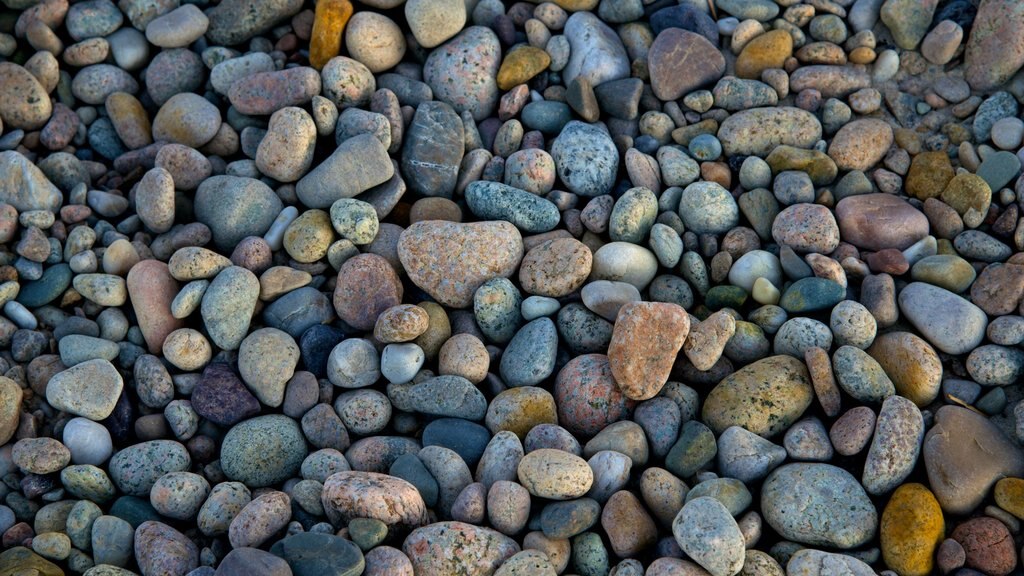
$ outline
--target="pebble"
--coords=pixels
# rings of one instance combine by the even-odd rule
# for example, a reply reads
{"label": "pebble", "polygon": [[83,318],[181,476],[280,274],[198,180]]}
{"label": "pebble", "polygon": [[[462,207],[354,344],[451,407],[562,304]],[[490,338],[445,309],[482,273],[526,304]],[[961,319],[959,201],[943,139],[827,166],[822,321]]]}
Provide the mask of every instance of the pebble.
{"label": "pebble", "polygon": [[[471,26],[459,32],[456,36],[433,51],[424,63],[423,80],[438,100],[449,105],[458,113],[469,112],[475,121],[482,121],[490,115],[498,104],[499,92],[497,84],[497,75],[501,61],[501,45],[496,34],[489,29],[481,26]],[[420,1],[423,6],[429,2]]]}
{"label": "pebble", "polygon": [[[810,463],[796,463],[783,466],[769,475],[762,488],[762,512],[766,521],[785,538],[806,544],[830,547],[851,548],[862,545],[875,536],[878,518],[875,508],[858,482],[845,470],[828,464]],[[804,522],[795,519],[791,512],[794,505],[802,511],[796,516],[806,518]]]}

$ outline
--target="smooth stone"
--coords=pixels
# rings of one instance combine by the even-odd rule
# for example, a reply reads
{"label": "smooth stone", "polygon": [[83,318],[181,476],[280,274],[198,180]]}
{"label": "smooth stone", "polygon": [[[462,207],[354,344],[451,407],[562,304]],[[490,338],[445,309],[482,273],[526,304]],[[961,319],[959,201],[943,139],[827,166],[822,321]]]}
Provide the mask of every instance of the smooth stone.
{"label": "smooth stone", "polygon": [[306,532],[292,535],[275,543],[270,549],[271,553],[286,560],[293,576],[357,576],[363,573],[366,566],[366,560],[358,547],[350,541],[332,534]]}
{"label": "smooth stone", "polygon": [[211,339],[219,347],[226,350],[234,350],[239,348],[246,336],[259,296],[259,281],[253,273],[243,267],[233,266],[220,272],[213,280],[204,295],[201,307],[201,312],[203,320]]}
{"label": "smooth stone", "polygon": [[568,123],[551,145],[551,155],[555,162],[558,176],[570,191],[582,196],[593,197],[609,193],[613,187],[619,166],[619,154],[609,134],[597,126],[577,121],[573,121]]}
{"label": "smooth stone", "polygon": [[757,108],[738,112],[728,117],[722,122],[717,135],[727,156],[744,155],[768,156],[776,146],[785,145],[801,148],[810,148],[821,138],[822,132],[821,124],[813,114],[798,108],[790,107],[777,107],[775,108]]}
{"label": "smooth stone", "polygon": [[[440,522],[415,529],[405,540],[403,550],[412,562],[415,574],[425,576],[446,576],[450,574],[484,574],[493,573],[504,562],[520,551],[520,546],[512,539],[494,530],[458,522]],[[451,554],[452,549],[459,549],[459,554]]]}
{"label": "smooth stone", "polygon": [[501,60],[501,45],[497,36],[491,29],[481,26],[469,26],[450,40],[432,51],[423,65],[423,81],[432,91],[435,98],[453,108],[457,114],[468,111],[476,122],[480,122],[492,114],[498,104],[499,92],[497,84],[497,76]]}
{"label": "smooth stone", "polygon": [[241,482],[252,488],[272,486],[294,476],[307,455],[306,443],[298,423],[284,415],[266,415],[243,421],[230,429],[222,442],[220,454],[221,466],[227,478]]}
{"label": "smooth stone", "polygon": [[980,344],[983,338],[988,324],[986,315],[981,309],[964,299],[942,288],[921,282],[915,282],[910,284],[900,292],[898,299],[900,310],[931,344],[940,350],[949,354],[963,354],[972,350]]}
{"label": "smooth stone", "polygon": [[[351,198],[388,181],[394,174],[394,166],[388,157],[386,148],[373,134],[361,134],[344,141],[332,152],[330,156],[302,177],[296,185],[295,192],[303,204],[312,208],[328,208],[337,200],[343,198]],[[261,233],[247,235],[262,235],[270,226],[269,221]],[[271,219],[280,212],[280,205],[273,212]]]}
{"label": "smooth stone", "polygon": [[484,220],[502,220],[511,222],[526,233],[538,233],[550,231],[558,225],[561,217],[557,207],[549,201],[526,191],[496,182],[477,181],[470,184],[465,192],[466,202],[473,214]]}
{"label": "smooth stone", "polygon": [[1024,472],[1024,456],[1018,447],[1010,442],[999,428],[985,417],[968,409],[955,406],[944,406],[935,411],[935,425],[926,434],[922,453],[931,489],[945,512],[958,515],[968,514],[979,506],[997,480],[1003,477],[1020,477]]}
{"label": "smooth stone", "polygon": [[106,359],[96,359],[83,362],[56,374],[50,380],[46,388],[46,400],[54,408],[97,421],[107,418],[113,411],[123,389],[123,379],[114,366]]}
{"label": "smooth stone", "polygon": [[741,426],[752,432],[765,437],[771,437],[783,431],[796,421],[810,405],[814,395],[806,367],[803,362],[788,356],[774,356],[757,361],[727,376],[712,390],[704,404],[702,418],[718,435],[731,426]]}
{"label": "smooth stone", "polygon": [[874,495],[886,494],[895,489],[911,474],[918,460],[924,436],[925,423],[921,412],[913,402],[901,396],[891,396],[884,401],[877,417],[874,436],[868,452],[862,477],[862,484],[868,493]]}
{"label": "smooth stone", "polygon": [[677,544],[687,555],[699,564],[713,576],[730,576],[737,573],[743,568],[745,556],[744,539],[739,527],[727,508],[716,499],[706,496],[687,501],[672,524],[672,532]]}
{"label": "smooth stone", "polygon": [[121,492],[134,496],[148,496],[157,480],[167,473],[187,471],[191,464],[191,458],[184,445],[175,441],[167,440],[153,440],[133,445],[117,452],[111,459],[109,465],[110,478]]}
{"label": "smooth stone", "polygon": [[761,508],[765,521],[784,538],[805,544],[845,549],[855,548],[869,542],[876,534],[878,518],[876,509],[856,479],[845,470],[828,464],[810,463],[798,463],[782,466],[769,475],[761,490]]}
{"label": "smooth stone", "polygon": [[398,255],[412,282],[429,293],[441,303],[458,308],[464,308],[472,303],[474,294],[481,284],[492,278],[511,276],[519,264],[523,254],[522,240],[518,230],[512,224],[505,222],[456,223],[435,221],[426,221],[413,224],[402,233],[398,243]]}
{"label": "smooth stone", "polygon": [[570,16],[565,25],[563,32],[571,46],[570,59],[562,73],[566,86],[578,77],[584,78],[595,87],[612,80],[628,77],[630,73],[629,60],[622,42],[614,31],[591,12],[578,12]]}
{"label": "smooth stone", "polygon": [[725,71],[726,65],[725,60],[718,48],[701,35],[678,28],[670,28],[660,32],[649,48],[648,55],[652,89],[657,98],[665,101],[676,100],[696,89],[709,85],[719,79]]}
{"label": "smooth stone", "polygon": [[427,102],[418,106],[415,114],[403,137],[403,153],[401,161],[401,171],[410,189],[423,195],[450,198],[454,193],[465,146],[463,124],[454,108],[443,102]]}
{"label": "smooth stone", "polygon": [[237,176],[214,176],[200,183],[195,196],[194,208],[197,220],[207,225],[212,233],[214,244],[222,250],[231,250],[248,236],[261,236],[268,231],[283,206],[282,202],[269,186],[255,179]]}

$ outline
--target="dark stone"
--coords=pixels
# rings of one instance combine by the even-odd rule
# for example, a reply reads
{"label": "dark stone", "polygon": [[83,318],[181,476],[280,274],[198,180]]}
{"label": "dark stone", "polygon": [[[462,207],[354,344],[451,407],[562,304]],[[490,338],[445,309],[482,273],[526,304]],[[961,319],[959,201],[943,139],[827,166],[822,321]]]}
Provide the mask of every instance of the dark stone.
{"label": "dark stone", "polygon": [[639,105],[643,92],[643,82],[637,78],[625,78],[606,82],[593,89],[601,111],[617,118],[628,120],[635,119],[638,115]]}
{"label": "dark stone", "polygon": [[443,418],[430,423],[424,428],[421,440],[424,446],[437,445],[453,450],[466,462],[470,469],[474,469],[482,456],[492,436],[486,427],[467,420],[456,418]]}
{"label": "dark stone", "polygon": [[316,324],[307,329],[302,335],[299,344],[305,370],[309,371],[319,378],[325,378],[327,361],[332,350],[346,335],[343,331],[337,328],[321,324]]}
{"label": "dark stone", "polygon": [[241,380],[227,364],[211,364],[205,370],[191,397],[193,409],[201,416],[221,426],[229,427],[259,413],[260,407],[258,400],[252,395]]}
{"label": "dark stone", "polygon": [[540,517],[541,529],[548,538],[555,539],[570,538],[583,532],[595,525],[601,514],[601,505],[593,499],[585,497],[570,501],[549,503],[543,509]]}
{"label": "dark stone", "polygon": [[109,431],[114,442],[118,444],[126,443],[129,439],[132,428],[133,414],[132,404],[126,393],[122,392],[112,412],[102,423]]}
{"label": "dark stone", "polygon": [[718,46],[719,38],[719,33],[717,25],[713,19],[707,14],[690,6],[684,5],[679,5],[658,10],[650,16],[650,24],[655,36],[668,28],[679,28],[702,35],[710,41],[713,45]]}
{"label": "dark stone", "polygon": [[329,298],[324,294],[315,288],[307,286],[288,293],[276,300],[264,309],[263,318],[267,325],[285,331],[294,338],[299,338],[306,330],[315,325],[329,322],[335,318],[335,311]]}
{"label": "dark stone", "polygon": [[223,559],[215,572],[215,576],[292,576],[292,571],[286,561],[280,557],[265,551],[254,548],[237,548],[228,553]]}
{"label": "dark stone", "polygon": [[363,554],[355,544],[338,536],[307,532],[291,536],[274,544],[270,549],[271,553],[284,559],[295,576],[359,576],[363,572],[365,565]]}
{"label": "dark stone", "polygon": [[464,152],[464,128],[460,117],[450,105],[437,101],[432,101],[420,104],[404,137],[401,171],[410,190],[423,195],[451,198],[454,193],[459,169]]}
{"label": "dark stone", "polygon": [[436,481],[417,456],[413,454],[405,454],[396,459],[390,468],[389,474],[407,481],[418,490],[426,506],[431,508],[436,505],[439,489]]}
{"label": "dark stone", "polygon": [[936,12],[932,22],[937,23],[947,20],[952,20],[962,27],[965,31],[965,37],[969,34],[969,30],[977,14],[977,7],[969,0],[949,0],[942,5]]}
{"label": "dark stone", "polygon": [[127,522],[134,528],[138,528],[143,523],[149,521],[160,521],[162,517],[159,514],[147,499],[133,496],[124,496],[117,499],[110,508],[109,515],[118,517]]}
{"label": "dark stone", "polygon": [[72,272],[68,264],[61,263],[51,266],[45,270],[39,279],[22,285],[18,295],[16,301],[29,308],[36,308],[50,303],[60,297],[71,284]]}

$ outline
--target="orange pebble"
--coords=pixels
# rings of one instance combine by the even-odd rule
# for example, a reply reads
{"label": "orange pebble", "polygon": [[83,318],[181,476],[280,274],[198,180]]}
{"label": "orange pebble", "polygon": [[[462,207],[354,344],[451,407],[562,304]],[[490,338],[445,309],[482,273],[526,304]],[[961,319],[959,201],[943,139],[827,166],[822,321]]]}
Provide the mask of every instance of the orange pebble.
{"label": "orange pebble", "polygon": [[332,58],[340,53],[344,28],[353,13],[353,6],[349,0],[320,0],[316,6],[310,46],[310,65],[319,70]]}

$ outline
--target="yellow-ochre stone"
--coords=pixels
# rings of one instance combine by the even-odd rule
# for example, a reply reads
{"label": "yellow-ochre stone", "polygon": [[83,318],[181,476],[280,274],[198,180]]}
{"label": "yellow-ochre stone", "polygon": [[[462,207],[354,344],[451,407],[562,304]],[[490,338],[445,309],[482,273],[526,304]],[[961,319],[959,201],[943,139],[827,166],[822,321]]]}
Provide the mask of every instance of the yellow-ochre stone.
{"label": "yellow-ochre stone", "polygon": [[735,71],[737,77],[749,79],[760,79],[761,74],[765,69],[782,68],[786,59],[793,55],[793,43],[792,36],[784,30],[773,30],[756,37],[746,44],[736,60]]}
{"label": "yellow-ochre stone", "polygon": [[996,483],[994,490],[994,495],[997,505],[1019,519],[1024,519],[1024,479],[1018,478],[1003,478]]}
{"label": "yellow-ochre stone", "polygon": [[901,576],[927,576],[933,571],[936,548],[944,538],[945,528],[942,511],[935,497],[923,484],[910,483],[900,486],[894,493],[883,511],[880,527],[880,541],[884,563]]}
{"label": "yellow-ochre stone", "polygon": [[342,43],[344,29],[353,12],[353,6],[349,0],[319,0],[316,5],[315,16],[310,42],[310,65],[319,70],[332,58],[339,55]]}
{"label": "yellow-ochre stone", "polygon": [[509,90],[518,85],[526,82],[547,68],[550,64],[550,57],[545,50],[531,46],[522,46],[509,52],[502,63],[497,76],[498,87],[502,90]]}

